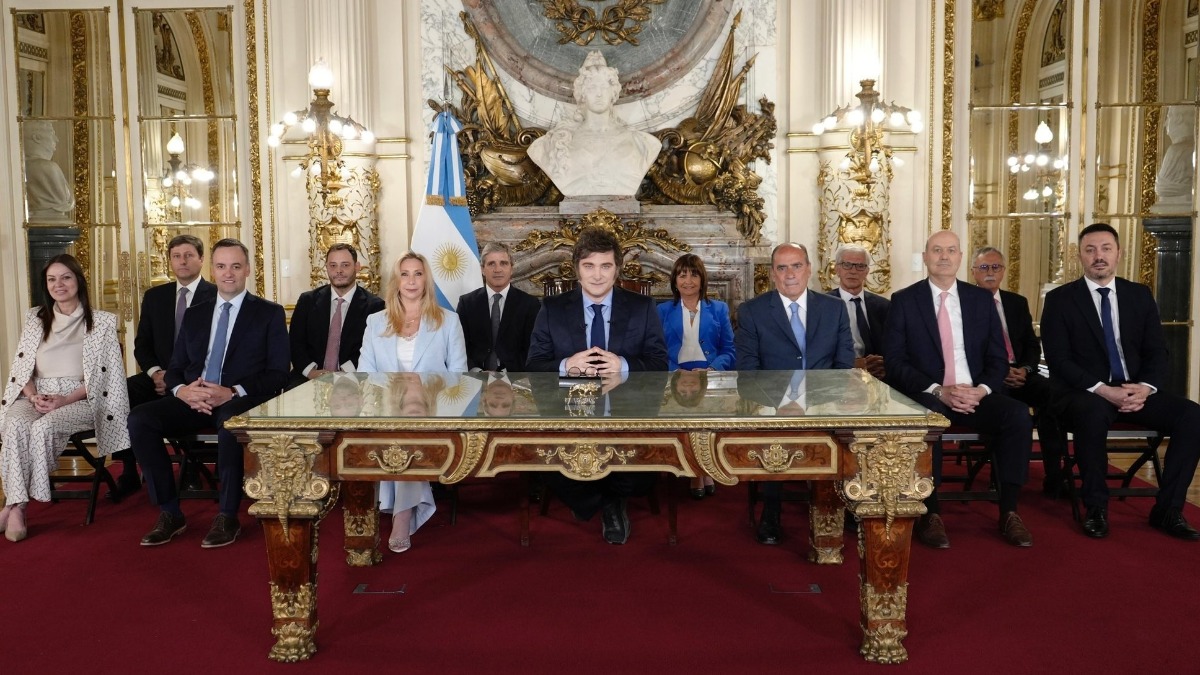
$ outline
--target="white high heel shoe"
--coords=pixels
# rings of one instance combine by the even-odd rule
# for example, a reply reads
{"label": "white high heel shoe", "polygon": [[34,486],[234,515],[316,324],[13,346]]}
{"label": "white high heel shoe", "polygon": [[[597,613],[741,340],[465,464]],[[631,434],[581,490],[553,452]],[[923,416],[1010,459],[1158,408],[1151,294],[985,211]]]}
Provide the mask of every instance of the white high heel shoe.
{"label": "white high heel shoe", "polygon": [[389,537],[388,546],[389,550],[395,553],[401,553],[411,549],[411,539],[409,534],[412,514],[412,509],[406,509],[393,514],[393,524],[391,536]]}

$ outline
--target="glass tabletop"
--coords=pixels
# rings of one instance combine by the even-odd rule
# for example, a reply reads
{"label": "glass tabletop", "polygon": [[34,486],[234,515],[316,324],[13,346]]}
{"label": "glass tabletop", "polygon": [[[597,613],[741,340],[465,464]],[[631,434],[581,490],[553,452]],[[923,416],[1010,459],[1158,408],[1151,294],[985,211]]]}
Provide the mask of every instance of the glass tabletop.
{"label": "glass tabletop", "polygon": [[[896,422],[926,423],[930,412],[861,369],[844,370],[719,372],[715,371],[632,372],[623,379],[567,379],[552,373],[327,373],[247,412],[243,417],[259,423],[269,420],[343,420],[330,428],[353,426],[352,418],[402,418],[465,422],[482,418],[509,418],[550,423],[582,418],[674,420],[688,427],[690,422],[719,419],[731,421],[769,417],[807,419],[895,418]],[[233,429],[242,426],[234,419]]]}

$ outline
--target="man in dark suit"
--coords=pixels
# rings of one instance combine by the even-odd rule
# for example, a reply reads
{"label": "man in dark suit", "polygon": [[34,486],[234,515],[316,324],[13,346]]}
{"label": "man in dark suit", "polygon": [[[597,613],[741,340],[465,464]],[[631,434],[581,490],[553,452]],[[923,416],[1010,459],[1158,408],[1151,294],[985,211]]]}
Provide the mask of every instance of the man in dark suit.
{"label": "man in dark suit", "polygon": [[[571,259],[578,279],[577,288],[560,295],[546,298],[536,318],[529,348],[527,367],[532,372],[557,372],[561,377],[582,373],[619,381],[629,371],[666,371],[668,360],[663,331],[653,299],[615,286],[623,256],[620,245],[613,234],[600,228],[586,228],[579,234]],[[608,543],[623,544],[628,540],[630,528],[626,507],[627,497],[646,492],[653,486],[654,474],[632,473],[614,473],[598,481],[574,481],[556,473],[546,475],[546,482],[572,510],[577,518],[588,520],[598,511],[602,511],[602,534]]]}
{"label": "man in dark suit", "polygon": [[243,451],[233,434],[223,428],[224,421],[277,395],[288,382],[289,348],[283,307],[246,292],[246,281],[250,273],[248,249],[236,239],[222,239],[212,247],[212,269],[218,297],[191,307],[186,313],[165,380],[171,395],[139,407],[129,414],[128,424],[132,446],[145,476],[152,502],[162,509],[154,528],[141,539],[142,546],[164,545],[187,528],[172,477],[171,461],[163,441],[165,435],[184,435],[212,427],[218,428],[219,513],[201,546],[208,549],[232,544],[241,530],[237,518],[242,493]]}
{"label": "man in dark suit", "polygon": [[1109,224],[1097,223],[1084,228],[1079,235],[1079,256],[1085,276],[1046,294],[1041,331],[1051,378],[1085,394],[1072,400],[1063,416],[1064,425],[1074,434],[1075,453],[1082,479],[1082,498],[1087,509],[1082,531],[1091,538],[1107,537],[1107,432],[1114,422],[1125,422],[1153,429],[1170,438],[1157,498],[1148,518],[1150,525],[1174,537],[1192,541],[1200,540],[1200,534],[1187,523],[1181,512],[1200,457],[1200,404],[1160,390],[1168,367],[1168,354],[1157,305],[1149,288],[1115,276],[1121,255],[1118,234]]}
{"label": "man in dark suit", "polygon": [[1062,485],[1062,462],[1066,449],[1066,438],[1058,419],[1072,395],[1072,391],[1040,374],[1041,344],[1034,330],[1032,317],[1027,299],[1023,296],[1000,288],[1006,273],[1005,258],[999,250],[989,245],[976,250],[971,268],[976,284],[992,294],[1001,324],[1009,367],[1004,382],[1007,395],[1036,409],[1038,435],[1045,471],[1042,491],[1051,496],[1057,496]]}
{"label": "man in dark suit", "polygon": [[[883,345],[889,384],[921,404],[948,417],[953,425],[971,428],[991,437],[990,446],[1000,494],[1000,531],[1006,542],[1019,547],[1032,546],[1032,537],[1017,512],[1018,495],[1027,477],[1033,425],[1026,405],[1004,394],[1004,381],[1009,371],[1000,320],[989,292],[956,279],[963,255],[957,235],[949,231],[939,231],[928,238],[923,256],[929,277],[893,294]],[[916,536],[920,542],[935,548],[949,548],[949,541],[940,514],[936,484],[940,483],[942,457],[937,445],[932,456],[935,490],[925,501],[928,512],[917,521]]]}
{"label": "man in dark suit", "polygon": [[483,247],[481,265],[485,286],[460,296],[456,310],[464,332],[469,368],[474,371],[524,370],[528,355],[530,338],[540,305],[537,299],[511,285],[513,262],[509,247],[503,243],[491,242]]}
{"label": "man in dark suit", "polygon": [[839,281],[838,287],[827,293],[845,302],[855,349],[855,367],[864,369],[879,379],[885,378],[886,372],[882,352],[883,339],[890,300],[865,290],[865,281],[870,272],[870,254],[864,247],[857,245],[846,245],[838,248],[835,254],[835,273]]}
{"label": "man in dark suit", "polygon": [[[384,310],[384,301],[357,283],[357,275],[361,267],[357,259],[357,251],[349,244],[339,243],[331,246],[326,255],[326,269],[330,283],[300,294],[295,307],[289,331],[292,367],[290,386],[295,386],[328,372],[353,371],[357,365],[368,315]],[[330,337],[331,328],[339,328],[334,339]]]}
{"label": "man in dark suit", "polygon": [[[185,234],[174,237],[168,244],[168,259],[176,281],[152,287],[144,293],[134,345],[134,355],[141,372],[126,378],[131,408],[159,399],[166,393],[165,374],[170,361],[179,326],[188,307],[216,297],[216,286],[200,277],[204,254],[204,243],[195,236]],[[123,466],[115,491],[110,490],[105,497],[115,502],[140,489],[141,483],[133,450],[129,449],[114,453],[113,458],[122,460]]]}
{"label": "man in dark suit", "polygon": [[[738,326],[735,337],[737,371],[764,370],[794,371],[853,367],[855,355],[848,316],[839,301],[827,295],[809,292],[807,287],[812,270],[806,248],[800,244],[784,243],[776,246],[771,253],[771,274],[775,289],[743,303],[737,310]],[[778,545],[782,539],[780,526],[782,487],[780,482],[767,482],[762,489],[764,507],[756,530],[756,539],[764,545]],[[781,402],[776,408],[787,409],[789,405]]]}

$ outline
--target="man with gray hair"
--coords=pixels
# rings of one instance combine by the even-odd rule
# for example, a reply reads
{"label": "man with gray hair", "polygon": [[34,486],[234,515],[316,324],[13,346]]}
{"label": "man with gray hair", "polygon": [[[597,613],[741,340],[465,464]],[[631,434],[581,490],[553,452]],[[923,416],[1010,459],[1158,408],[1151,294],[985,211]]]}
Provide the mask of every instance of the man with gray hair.
{"label": "man with gray hair", "polygon": [[1009,366],[1004,382],[1007,395],[1036,409],[1038,435],[1045,473],[1042,490],[1050,496],[1057,496],[1062,486],[1062,462],[1066,449],[1066,438],[1057,421],[1073,392],[1039,373],[1041,350],[1040,342],[1033,328],[1032,316],[1025,296],[999,288],[1005,279],[1006,267],[1004,255],[996,247],[986,246],[976,249],[971,268],[976,284],[992,294],[1001,324]]}
{"label": "man with gray hair", "polygon": [[456,310],[463,327],[469,368],[473,371],[524,370],[531,338],[540,303],[536,298],[512,286],[513,262],[509,246],[499,242],[490,242],[482,248],[481,265],[485,286],[460,296]]}
{"label": "man with gray hair", "polygon": [[839,281],[838,287],[831,290],[828,294],[845,302],[855,351],[855,367],[862,368],[877,378],[883,379],[886,375],[882,354],[883,336],[890,304],[890,300],[866,290],[865,283],[870,272],[871,260],[869,252],[861,245],[847,244],[838,248],[835,254],[834,272]]}

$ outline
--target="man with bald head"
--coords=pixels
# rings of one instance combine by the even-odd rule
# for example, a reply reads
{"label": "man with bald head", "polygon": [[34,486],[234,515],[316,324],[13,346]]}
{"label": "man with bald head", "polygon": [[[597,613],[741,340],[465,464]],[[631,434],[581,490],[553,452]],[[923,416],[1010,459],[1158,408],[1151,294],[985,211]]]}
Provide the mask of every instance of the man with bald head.
{"label": "man with bald head", "polygon": [[[806,247],[797,243],[782,243],[773,249],[771,257],[771,276],[776,288],[744,303],[738,308],[738,328],[735,335],[736,367],[738,371],[761,370],[794,371],[786,378],[797,383],[774,405],[778,414],[803,414],[802,394],[803,371],[813,369],[852,368],[855,356],[848,317],[840,301],[823,294],[807,292],[812,270]],[[768,481],[763,488],[764,507],[756,532],[757,541],[766,545],[780,544],[781,483]]]}
{"label": "man with bald head", "polygon": [[[893,294],[883,346],[889,384],[921,404],[946,416],[953,425],[970,428],[991,438],[989,444],[1000,493],[999,532],[1008,543],[1021,547],[1032,546],[1032,537],[1017,513],[1017,497],[1027,478],[1032,428],[1028,407],[1004,394],[1004,383],[1009,371],[1001,324],[989,292],[956,279],[964,255],[956,233],[941,230],[928,238],[923,255],[929,277]],[[928,511],[917,523],[915,533],[919,541],[934,548],[949,548],[949,542],[939,511],[937,488],[941,475],[941,451],[935,446],[933,461],[935,491],[925,502]]]}

